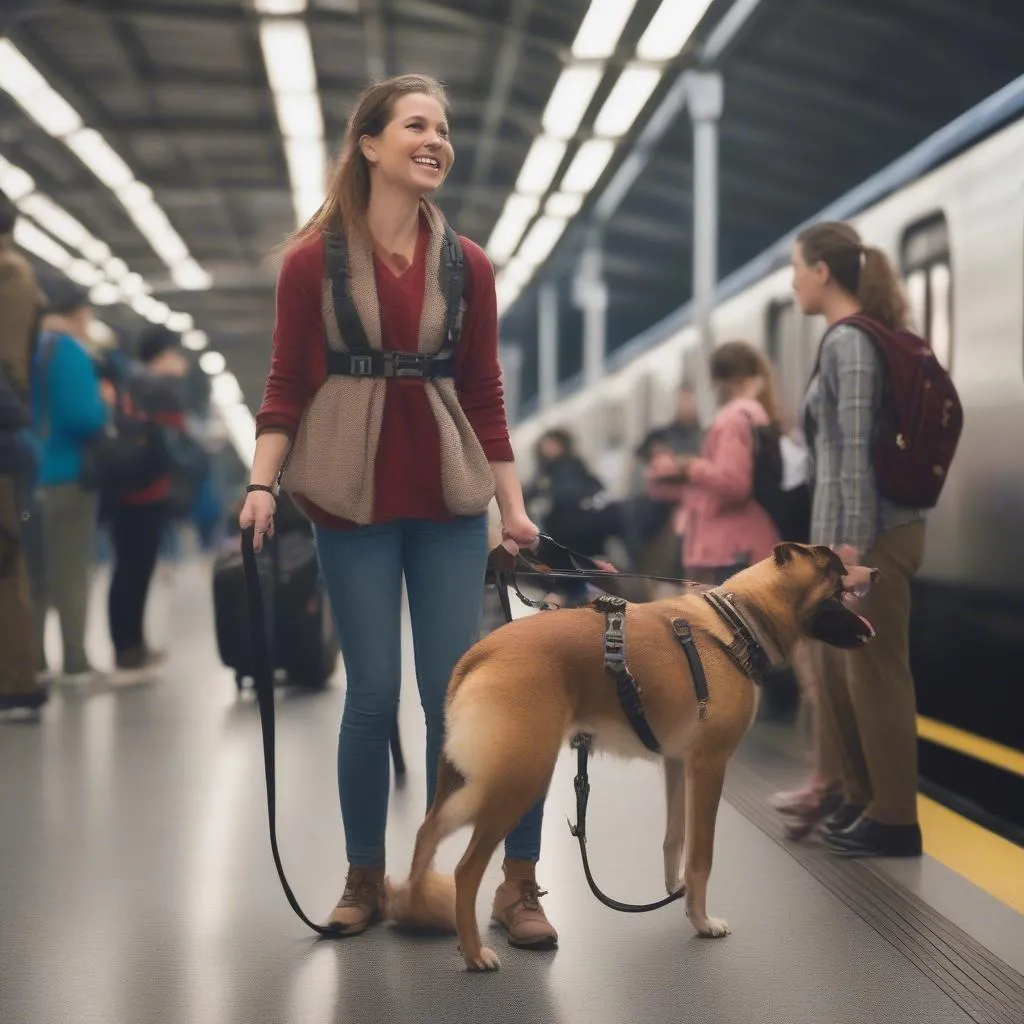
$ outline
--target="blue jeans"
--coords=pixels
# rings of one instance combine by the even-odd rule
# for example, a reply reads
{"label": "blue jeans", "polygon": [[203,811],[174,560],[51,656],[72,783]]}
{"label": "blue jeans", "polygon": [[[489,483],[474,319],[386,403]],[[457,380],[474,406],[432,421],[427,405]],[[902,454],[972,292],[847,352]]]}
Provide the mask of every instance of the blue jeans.
{"label": "blue jeans", "polygon": [[[427,730],[426,766],[428,806],[433,800],[438,762],[444,740],[444,703],[452,670],[460,657],[479,638],[488,547],[486,516],[457,518],[444,524],[410,518],[343,531],[315,527],[316,543],[346,670],[346,693],[338,747],[338,784],[349,865],[376,866],[385,862],[385,835],[390,783],[389,736],[401,689],[401,600],[404,573],[412,628],[417,682]],[[539,860],[543,798],[528,812],[505,841],[507,858],[535,861]]]}

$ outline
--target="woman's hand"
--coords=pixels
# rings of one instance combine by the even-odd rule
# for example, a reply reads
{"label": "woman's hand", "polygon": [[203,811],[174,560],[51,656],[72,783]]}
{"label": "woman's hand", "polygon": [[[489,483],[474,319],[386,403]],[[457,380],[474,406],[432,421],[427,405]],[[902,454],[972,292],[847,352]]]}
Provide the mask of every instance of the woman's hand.
{"label": "woman's hand", "polygon": [[847,567],[851,567],[859,565],[859,557],[857,552],[852,545],[845,543],[834,547],[835,553]]}
{"label": "woman's hand", "polygon": [[692,456],[662,452],[655,455],[648,464],[646,475],[648,480],[687,478],[693,461]]}
{"label": "woman's hand", "polygon": [[273,495],[265,491],[253,491],[248,493],[239,517],[239,525],[243,531],[250,527],[254,527],[254,550],[258,552],[262,549],[264,537],[272,537],[274,532],[274,522],[273,518],[276,508],[276,500]]}
{"label": "woman's hand", "polygon": [[503,518],[501,530],[502,545],[513,555],[517,554],[521,547],[530,548],[541,532],[524,511],[512,513]]}

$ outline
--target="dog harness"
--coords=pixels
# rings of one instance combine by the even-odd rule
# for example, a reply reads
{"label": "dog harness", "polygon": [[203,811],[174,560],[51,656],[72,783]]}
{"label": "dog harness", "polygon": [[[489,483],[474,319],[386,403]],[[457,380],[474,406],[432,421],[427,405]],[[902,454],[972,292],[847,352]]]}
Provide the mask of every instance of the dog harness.
{"label": "dog harness", "polygon": [[702,594],[703,597],[732,631],[733,637],[728,645],[717,641],[742,672],[758,684],[762,683],[765,676],[773,670],[769,658],[749,627],[734,605],[735,599],[731,593],[714,589]]}

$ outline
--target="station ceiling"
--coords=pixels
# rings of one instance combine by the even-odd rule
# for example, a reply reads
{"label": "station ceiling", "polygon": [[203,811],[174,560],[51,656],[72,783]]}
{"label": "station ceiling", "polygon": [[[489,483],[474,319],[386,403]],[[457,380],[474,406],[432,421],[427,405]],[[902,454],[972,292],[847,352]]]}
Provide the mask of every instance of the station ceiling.
{"label": "station ceiling", "polygon": [[[0,29],[87,127],[96,130],[146,190],[178,239],[153,245],[160,216],[142,217],[101,180],[84,144],[73,148],[55,110],[49,132],[0,88],[0,157],[30,175],[36,191],[60,206],[151,288],[150,298],[192,318],[238,379],[249,407],[258,406],[267,367],[274,310],[275,248],[296,225],[295,172],[288,162],[261,36],[258,0],[5,0]],[[561,373],[568,377],[580,367],[582,323],[569,287],[590,216],[653,114],[736,6],[746,14],[713,64],[725,74],[725,104],[721,127],[721,274],[737,268],[795,225],[1024,71],[1024,5],[1015,0],[711,0],[684,50],[659,65],[661,74],[635,121],[618,133],[610,156],[549,256],[538,266],[502,319],[503,342],[522,346],[526,399],[536,387],[536,288],[541,280],[561,281]],[[591,0],[259,0],[297,13],[309,33],[326,156],[334,156],[355,96],[371,77],[413,71],[439,76],[450,88],[456,163],[438,200],[457,230],[487,245],[544,124],[547,104],[572,51]],[[691,274],[692,154],[690,120],[682,108],[672,118],[603,229],[611,349],[623,343],[689,299]],[[623,69],[632,64],[661,0],[636,0],[612,53],[601,60],[601,73],[537,205],[542,217],[547,195],[566,192],[565,180]],[[129,333],[145,323],[141,315],[119,302],[101,310],[106,322]]]}

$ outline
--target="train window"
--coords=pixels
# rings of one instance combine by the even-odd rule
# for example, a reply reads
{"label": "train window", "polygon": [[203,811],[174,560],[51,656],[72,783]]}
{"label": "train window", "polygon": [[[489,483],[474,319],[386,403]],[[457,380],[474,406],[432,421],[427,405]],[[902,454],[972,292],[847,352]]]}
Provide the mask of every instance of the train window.
{"label": "train window", "polygon": [[779,300],[770,304],[768,311],[768,324],[766,350],[767,355],[777,370],[781,372],[782,368],[780,358],[784,349],[784,341],[794,336],[796,315],[795,306],[793,300]]}
{"label": "train window", "polygon": [[907,228],[904,233],[901,248],[901,270],[905,283],[914,327],[929,341],[940,363],[948,369],[951,365],[953,344],[952,309],[953,295],[948,226],[944,214],[937,213]]}

